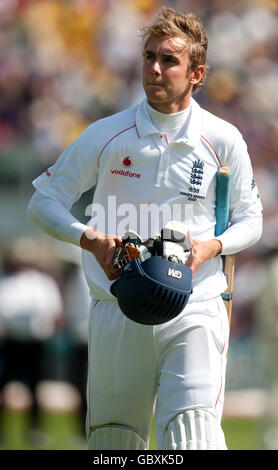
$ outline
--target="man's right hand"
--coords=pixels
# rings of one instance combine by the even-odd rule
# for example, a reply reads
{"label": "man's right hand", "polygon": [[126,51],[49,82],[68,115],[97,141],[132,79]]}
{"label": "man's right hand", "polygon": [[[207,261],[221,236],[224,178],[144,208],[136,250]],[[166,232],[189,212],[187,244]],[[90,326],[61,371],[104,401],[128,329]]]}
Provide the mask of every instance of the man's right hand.
{"label": "man's right hand", "polygon": [[120,236],[107,235],[100,232],[89,227],[83,233],[80,240],[80,247],[92,253],[104,271],[108,279],[111,281],[115,280],[119,278],[121,274],[121,270],[116,268],[113,266],[116,250],[120,246],[122,245],[122,240]]}

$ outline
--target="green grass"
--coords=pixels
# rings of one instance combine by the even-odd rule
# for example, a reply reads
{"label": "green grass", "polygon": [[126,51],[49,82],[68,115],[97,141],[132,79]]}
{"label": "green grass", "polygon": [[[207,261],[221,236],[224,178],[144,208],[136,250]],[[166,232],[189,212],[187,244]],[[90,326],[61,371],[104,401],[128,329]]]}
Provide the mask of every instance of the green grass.
{"label": "green grass", "polygon": [[262,441],[261,440],[262,438],[260,432],[260,421],[253,420],[249,419],[231,419],[231,418],[223,421],[222,425],[226,440],[226,443],[229,450],[261,450]]}
{"label": "green grass", "polygon": [[78,414],[72,413],[41,413],[39,423],[38,429],[32,429],[28,413],[16,413],[8,411],[2,411],[1,416],[1,428],[0,449],[4,450],[34,450],[38,449],[47,450],[86,450],[86,443],[83,429],[83,425]]}
{"label": "green grass", "polygon": [[[87,448],[83,430],[83,425],[78,414],[48,413],[42,413],[40,416],[40,426],[38,431],[30,429],[30,419],[28,413],[17,413],[6,411],[2,411],[1,416],[1,430],[0,449],[13,450],[31,450],[35,449],[58,450],[86,450]],[[260,422],[255,420],[235,419],[227,419],[222,422],[227,444],[229,450],[260,450],[261,443],[260,436]],[[150,450],[156,450],[156,444],[154,422],[151,429],[150,444]]]}

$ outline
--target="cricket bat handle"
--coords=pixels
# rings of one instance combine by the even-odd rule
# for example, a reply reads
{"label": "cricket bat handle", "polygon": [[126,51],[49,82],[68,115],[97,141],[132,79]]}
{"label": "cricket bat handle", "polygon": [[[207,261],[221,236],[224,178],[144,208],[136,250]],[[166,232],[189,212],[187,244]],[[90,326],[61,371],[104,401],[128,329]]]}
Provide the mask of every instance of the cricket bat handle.
{"label": "cricket bat handle", "polygon": [[235,264],[235,255],[226,255],[222,257],[223,261],[223,271],[226,277],[227,283],[228,285],[226,290],[222,295],[223,300],[225,305],[228,317],[229,325],[231,325],[232,307],[232,301],[234,284]]}
{"label": "cricket bat handle", "polygon": [[[216,203],[216,218],[215,235],[216,237],[222,234],[228,226],[229,218],[229,209],[230,187],[230,169],[227,167],[222,167],[218,169],[217,176]],[[223,271],[226,277],[228,286],[226,290],[222,295],[223,300],[225,305],[230,326],[231,322],[232,308],[232,300],[234,283],[235,263],[235,255],[226,255],[222,256],[223,264]]]}

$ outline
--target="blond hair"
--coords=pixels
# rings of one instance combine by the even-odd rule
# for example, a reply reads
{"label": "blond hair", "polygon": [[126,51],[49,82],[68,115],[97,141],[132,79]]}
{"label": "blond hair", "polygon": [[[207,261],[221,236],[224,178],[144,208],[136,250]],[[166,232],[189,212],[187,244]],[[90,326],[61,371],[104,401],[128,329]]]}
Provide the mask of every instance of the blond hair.
{"label": "blond hair", "polygon": [[152,36],[166,38],[180,37],[186,40],[186,49],[189,54],[190,66],[190,71],[194,71],[199,65],[203,65],[205,68],[205,72],[200,82],[193,86],[193,93],[199,90],[204,84],[208,70],[207,57],[207,49],[208,41],[203,26],[202,22],[194,13],[182,14],[177,12],[171,8],[163,7],[161,13],[156,18],[153,24],[142,29],[141,31],[143,52],[144,52],[148,42]]}

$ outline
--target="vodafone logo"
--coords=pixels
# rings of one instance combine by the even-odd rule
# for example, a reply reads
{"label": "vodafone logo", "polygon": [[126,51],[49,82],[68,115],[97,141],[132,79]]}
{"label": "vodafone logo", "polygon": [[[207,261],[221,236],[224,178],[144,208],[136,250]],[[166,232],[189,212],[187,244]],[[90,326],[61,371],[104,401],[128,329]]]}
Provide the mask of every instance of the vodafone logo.
{"label": "vodafone logo", "polygon": [[111,170],[111,173],[117,175],[125,176],[127,177],[140,179],[141,175],[141,174],[133,172],[130,172],[128,169],[127,171],[121,170]]}
{"label": "vodafone logo", "polygon": [[131,165],[131,161],[130,156],[126,156],[123,160],[122,162],[124,166],[130,167]]}
{"label": "vodafone logo", "polygon": [[[115,175],[119,175],[124,176],[131,178],[135,178],[140,179],[141,175],[141,174],[134,172],[130,172],[129,170],[125,170],[121,169],[122,170],[114,169],[116,170],[111,170],[111,173]],[[125,156],[122,160],[122,165],[124,168],[131,167],[132,165],[132,161],[130,156]]]}

